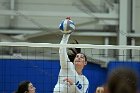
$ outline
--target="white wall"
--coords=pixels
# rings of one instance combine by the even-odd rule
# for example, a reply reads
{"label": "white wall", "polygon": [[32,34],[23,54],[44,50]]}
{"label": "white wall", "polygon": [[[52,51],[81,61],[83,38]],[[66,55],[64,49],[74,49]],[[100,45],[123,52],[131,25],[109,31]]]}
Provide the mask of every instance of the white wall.
{"label": "white wall", "polygon": [[136,33],[140,33],[140,0],[134,0],[134,11],[133,9],[134,15],[134,29]]}

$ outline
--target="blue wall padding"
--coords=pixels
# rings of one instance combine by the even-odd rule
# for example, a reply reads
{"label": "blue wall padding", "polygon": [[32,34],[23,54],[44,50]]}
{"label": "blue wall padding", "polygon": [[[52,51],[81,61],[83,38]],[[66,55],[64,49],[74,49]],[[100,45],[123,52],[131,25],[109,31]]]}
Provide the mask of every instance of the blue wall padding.
{"label": "blue wall padding", "polygon": [[[8,59],[1,59],[0,62],[0,93],[10,93],[14,91],[17,87],[19,82],[25,80],[29,80],[33,83],[36,88],[37,93],[52,93],[52,91],[57,81],[58,74],[60,69],[59,62],[58,60],[53,61],[51,60],[32,60]],[[100,66],[95,64],[89,63],[85,68],[83,72],[88,78],[90,83],[89,92],[89,93],[93,93],[94,92],[96,87],[101,85],[104,83],[106,76],[106,69],[101,68]]]}
{"label": "blue wall padding", "polygon": [[99,65],[91,63],[87,63],[89,64],[85,67],[84,71],[84,75],[87,76],[88,79],[90,84],[89,91],[89,93],[94,93],[95,91],[96,87],[101,86],[103,85],[101,84],[104,84],[106,79],[107,71],[105,68],[101,68]]}
{"label": "blue wall padding", "polygon": [[[36,92],[39,93],[52,93],[54,87],[57,81],[60,68],[59,60],[30,60],[12,59],[0,59],[0,93],[11,93],[16,90],[18,85],[20,81],[27,80],[31,81],[36,88]],[[126,66],[134,69],[138,74],[140,77],[140,63],[136,62],[126,62],[110,61],[107,68],[102,68],[98,65],[97,64],[89,63],[88,64],[84,69],[83,73],[89,80],[90,84],[89,89],[89,93],[94,93],[97,86],[100,86],[105,83],[108,70],[109,72],[113,69],[119,66]]]}
{"label": "blue wall padding", "polygon": [[108,70],[109,74],[112,70],[112,69],[119,68],[123,68],[121,67],[126,68],[127,68],[131,69],[136,72],[138,79],[138,87],[140,90],[140,62],[136,61],[124,61],[126,62],[122,61],[117,62],[119,61],[110,61],[108,65]]}

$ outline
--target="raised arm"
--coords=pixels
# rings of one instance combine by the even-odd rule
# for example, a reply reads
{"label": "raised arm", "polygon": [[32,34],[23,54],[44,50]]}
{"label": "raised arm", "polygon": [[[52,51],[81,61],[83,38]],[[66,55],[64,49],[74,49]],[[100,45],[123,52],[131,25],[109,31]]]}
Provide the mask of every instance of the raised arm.
{"label": "raised arm", "polygon": [[[68,57],[66,48],[62,46],[61,48],[60,46],[59,52],[60,58],[60,62],[61,68],[66,68],[68,64],[68,61],[70,61]],[[61,40],[60,44],[67,44],[70,34],[63,34],[62,40]]]}

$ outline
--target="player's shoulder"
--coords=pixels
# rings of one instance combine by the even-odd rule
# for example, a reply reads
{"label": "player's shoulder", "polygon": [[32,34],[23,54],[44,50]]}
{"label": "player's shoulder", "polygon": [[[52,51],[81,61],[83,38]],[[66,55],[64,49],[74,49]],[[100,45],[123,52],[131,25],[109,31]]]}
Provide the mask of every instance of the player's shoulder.
{"label": "player's shoulder", "polygon": [[88,79],[84,74],[83,76],[85,81],[89,83]]}

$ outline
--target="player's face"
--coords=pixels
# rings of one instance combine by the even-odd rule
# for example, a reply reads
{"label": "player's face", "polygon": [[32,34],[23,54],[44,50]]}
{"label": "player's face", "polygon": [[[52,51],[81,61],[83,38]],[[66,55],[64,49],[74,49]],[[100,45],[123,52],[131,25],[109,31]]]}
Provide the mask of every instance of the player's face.
{"label": "player's face", "polygon": [[29,83],[28,88],[28,93],[35,93],[35,89],[37,89],[31,84],[33,83]]}
{"label": "player's face", "polygon": [[76,67],[80,67],[83,68],[84,66],[85,64],[86,66],[87,61],[86,63],[84,54],[78,53],[80,54],[77,54],[74,60],[74,63]]}

